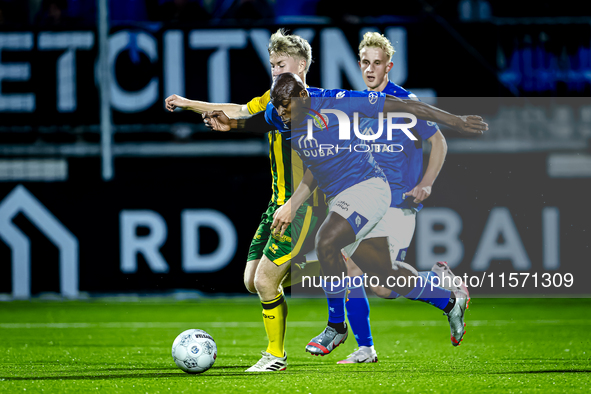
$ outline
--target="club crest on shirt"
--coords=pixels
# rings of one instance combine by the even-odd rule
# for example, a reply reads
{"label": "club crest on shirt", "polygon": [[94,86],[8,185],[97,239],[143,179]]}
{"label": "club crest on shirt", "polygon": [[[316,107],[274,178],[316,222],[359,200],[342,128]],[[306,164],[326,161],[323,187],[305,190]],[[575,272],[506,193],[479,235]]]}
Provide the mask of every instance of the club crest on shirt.
{"label": "club crest on shirt", "polygon": [[376,92],[372,91],[371,91],[368,96],[369,103],[373,105],[374,104],[377,102],[378,98],[378,94]]}
{"label": "club crest on shirt", "polygon": [[327,115],[323,114],[309,114],[313,119],[314,126],[319,129],[323,129],[327,127],[329,123],[329,119]]}

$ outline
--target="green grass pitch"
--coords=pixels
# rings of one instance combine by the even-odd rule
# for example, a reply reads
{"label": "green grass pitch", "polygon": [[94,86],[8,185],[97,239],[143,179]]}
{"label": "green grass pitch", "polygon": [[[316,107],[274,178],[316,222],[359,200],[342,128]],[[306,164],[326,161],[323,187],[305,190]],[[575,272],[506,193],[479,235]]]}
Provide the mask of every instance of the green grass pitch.
{"label": "green grass pitch", "polygon": [[[143,299],[137,302],[112,302],[108,300],[49,302],[0,302],[0,393],[42,392],[54,393],[106,392],[111,393],[190,393],[199,392],[242,393],[274,393],[409,392],[413,393],[484,392],[522,393],[535,392],[591,392],[591,299],[473,299],[466,316],[467,333],[461,346],[455,348],[450,344],[448,322],[441,313],[428,305],[418,302],[371,299],[371,315],[374,338],[379,359],[377,364],[335,365],[337,361],[347,356],[356,346],[353,336],[331,354],[321,358],[304,353],[304,344],[324,328],[327,316],[325,300],[288,299],[289,311],[286,348],[289,363],[287,371],[262,374],[244,373],[245,369],[255,363],[266,346],[266,338],[261,319],[261,308],[256,297],[174,301]],[[176,335],[190,327],[207,330],[218,343],[218,357],[214,367],[202,375],[187,375],[174,365],[170,353],[171,345]]]}

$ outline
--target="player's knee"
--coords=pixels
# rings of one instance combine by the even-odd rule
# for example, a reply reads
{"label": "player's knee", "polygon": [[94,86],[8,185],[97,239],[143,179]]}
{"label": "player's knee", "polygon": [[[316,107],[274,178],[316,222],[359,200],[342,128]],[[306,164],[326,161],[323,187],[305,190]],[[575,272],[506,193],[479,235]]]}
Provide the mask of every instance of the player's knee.
{"label": "player's knee", "polygon": [[264,292],[267,290],[267,286],[266,282],[262,276],[258,275],[254,277],[253,284],[255,288],[255,292],[259,293]]}
{"label": "player's knee", "polygon": [[256,292],[260,295],[264,295],[270,292],[274,292],[277,288],[279,284],[273,283],[274,282],[271,277],[263,272],[257,271],[254,277],[253,284]]}
{"label": "player's knee", "polygon": [[248,277],[245,275],[244,279],[244,283],[246,288],[250,293],[254,294],[258,293],[257,292],[255,285],[254,277]]}
{"label": "player's knee", "polygon": [[276,295],[280,286],[280,285],[267,276],[263,275],[256,275],[254,279],[254,285],[256,293],[263,299],[268,299],[273,298],[273,295]]}
{"label": "player's knee", "polygon": [[327,262],[333,262],[336,258],[340,258],[341,253],[340,249],[331,239],[327,238],[317,238],[316,249],[317,255],[320,261]]}
{"label": "player's knee", "polygon": [[244,273],[244,283],[247,290],[251,293],[256,294],[257,292],[255,285],[255,275],[258,264],[260,260],[252,260],[247,262]]}

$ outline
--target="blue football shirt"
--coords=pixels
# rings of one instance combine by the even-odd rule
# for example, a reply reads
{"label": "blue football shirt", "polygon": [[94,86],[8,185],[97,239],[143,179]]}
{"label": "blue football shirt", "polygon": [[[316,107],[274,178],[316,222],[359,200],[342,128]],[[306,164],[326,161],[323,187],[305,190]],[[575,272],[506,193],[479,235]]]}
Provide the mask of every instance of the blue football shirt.
{"label": "blue football shirt", "polygon": [[[386,175],[392,192],[392,198],[391,207],[420,210],[423,205],[413,203],[414,197],[402,198],[403,193],[411,190],[422,180],[423,161],[422,141],[429,138],[436,133],[439,129],[436,123],[417,119],[417,125],[410,130],[418,140],[416,141],[410,140],[405,134],[400,131],[392,133],[392,140],[387,140],[385,129],[381,136],[372,143],[372,154]],[[390,81],[382,92],[399,98],[419,100],[415,95]],[[379,126],[376,120],[369,120],[360,125],[366,135],[376,133]],[[401,119],[397,121],[405,124],[405,120]]]}
{"label": "blue football shirt", "polygon": [[[317,181],[319,189],[330,199],[350,187],[373,177],[385,177],[383,172],[369,151],[363,148],[364,142],[357,137],[351,128],[349,139],[339,139],[339,121],[336,114],[322,114],[322,110],[338,110],[347,115],[353,124],[353,115],[356,111],[360,118],[376,118],[383,109],[385,94],[377,92],[367,92],[349,91],[340,89],[328,90],[313,88],[307,88],[310,98],[310,108],[305,108],[308,112],[305,123],[301,125],[291,125],[292,129],[285,125],[270,102],[267,106],[265,116],[268,123],[274,126],[282,133],[288,133],[294,150],[301,157],[304,164],[312,173]],[[307,138],[308,124],[312,124],[313,136],[312,140]]]}

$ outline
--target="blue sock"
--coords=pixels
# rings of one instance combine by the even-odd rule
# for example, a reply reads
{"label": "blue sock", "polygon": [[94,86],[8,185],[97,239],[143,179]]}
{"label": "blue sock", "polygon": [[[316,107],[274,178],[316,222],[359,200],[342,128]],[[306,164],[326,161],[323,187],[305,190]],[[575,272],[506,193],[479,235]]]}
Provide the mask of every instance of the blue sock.
{"label": "blue sock", "polygon": [[426,302],[436,307],[441,310],[444,310],[448,305],[452,292],[448,290],[433,285],[431,281],[425,279],[420,275],[415,288],[410,291],[404,298]]}
{"label": "blue sock", "polygon": [[328,306],[329,312],[329,316],[328,321],[331,323],[341,323],[345,322],[345,305],[347,289],[347,283],[341,283],[335,282],[332,284],[329,282],[324,281],[323,285],[323,289],[327,297]]}
{"label": "blue sock", "polygon": [[[436,273],[432,271],[422,271],[417,273],[425,279],[430,281],[433,277],[437,277]],[[390,295],[386,298],[388,299],[395,299],[401,296],[400,294],[394,291],[392,291]]]}
{"label": "blue sock", "polygon": [[[371,332],[369,315],[370,311],[369,303],[367,297],[362,281],[363,276],[351,277],[348,297],[349,299],[346,303],[347,316],[352,330],[359,347],[360,346],[373,346],[373,340]],[[355,284],[361,284],[360,286],[355,287]]]}

